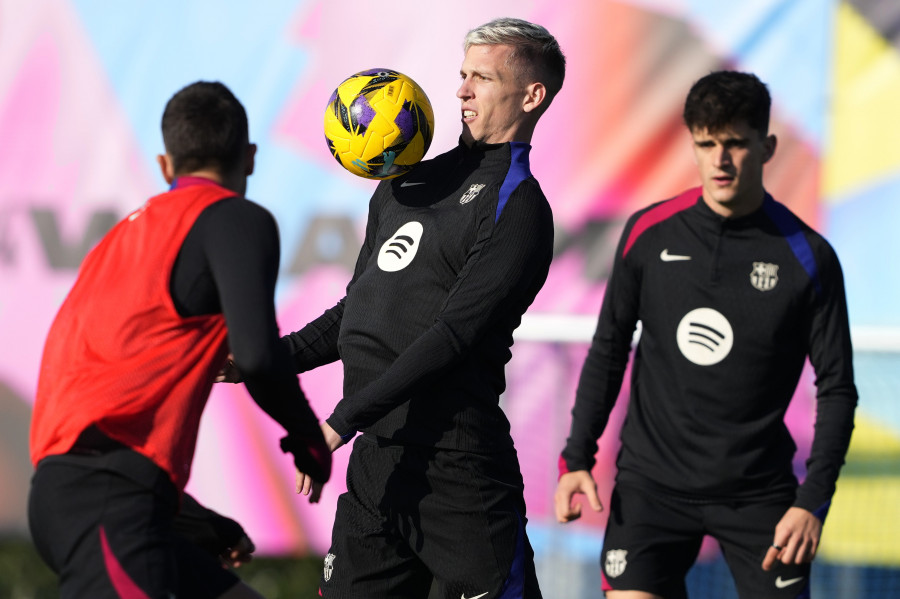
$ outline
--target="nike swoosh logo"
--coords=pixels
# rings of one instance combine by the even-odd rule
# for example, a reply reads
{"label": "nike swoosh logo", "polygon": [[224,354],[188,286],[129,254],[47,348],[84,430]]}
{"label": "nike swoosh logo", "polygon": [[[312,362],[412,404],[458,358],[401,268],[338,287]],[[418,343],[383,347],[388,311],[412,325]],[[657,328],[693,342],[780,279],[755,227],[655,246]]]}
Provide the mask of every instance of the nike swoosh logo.
{"label": "nike swoosh logo", "polygon": [[[400,186],[401,188],[420,185],[424,185],[426,183],[424,182],[415,182],[403,181]],[[478,599],[476,598],[468,598],[471,599]],[[465,599],[467,598],[462,598]]]}
{"label": "nike swoosh logo", "polygon": [[804,577],[800,577],[784,580],[779,576],[775,582],[775,586],[780,589],[787,587],[796,583],[803,580]]}
{"label": "nike swoosh logo", "polygon": [[692,260],[691,256],[670,254],[666,248],[660,254],[660,259],[665,262],[677,261],[681,261]]}
{"label": "nike swoosh logo", "polygon": [[486,592],[479,595],[467,598],[464,593],[461,595],[461,599],[479,599],[486,596],[488,593]]}

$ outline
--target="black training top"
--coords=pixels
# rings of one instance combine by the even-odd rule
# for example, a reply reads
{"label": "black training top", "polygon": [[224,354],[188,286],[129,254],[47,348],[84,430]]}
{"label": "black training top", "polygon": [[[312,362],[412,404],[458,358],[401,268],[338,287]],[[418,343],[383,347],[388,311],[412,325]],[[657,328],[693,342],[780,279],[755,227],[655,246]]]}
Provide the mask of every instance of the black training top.
{"label": "black training top", "polygon": [[497,403],[505,385],[504,366],[511,356],[512,333],[546,279],[552,255],[553,226],[550,206],[529,168],[529,144],[513,143],[459,147],[422,163],[405,176],[380,183],[371,199],[365,240],[344,299],[316,320],[288,337],[299,372],[340,358],[344,365],[344,396],[327,422],[343,437],[360,430],[399,442],[473,451],[491,451],[512,447],[508,421]]}
{"label": "black training top", "polygon": [[[280,253],[278,229],[273,217],[265,208],[244,198],[236,197],[222,200],[206,208],[197,219],[184,241],[173,268],[170,283],[172,299],[180,315],[186,317],[223,312],[226,321],[229,346],[247,389],[256,403],[299,442],[318,436],[318,421],[312,412],[300,387],[289,356],[279,339],[274,300]],[[301,453],[296,459],[309,459]]]}
{"label": "black training top", "polygon": [[796,447],[784,423],[784,414],[793,396],[807,355],[816,372],[818,409],[807,478],[796,494],[795,505],[822,515],[830,501],[849,442],[857,396],[853,380],[852,352],[842,274],[838,259],[826,241],[768,194],[761,209],[743,218],[723,219],[705,205],[699,188],[636,212],[625,226],[603,302],[597,329],[578,386],[570,434],[560,467],[570,471],[593,468],[597,444],[619,392],[637,322],[642,323],[632,371],[631,397],[621,439],[617,480],[649,486],[694,499],[731,499],[778,495],[792,497],[797,483],[791,467]]}

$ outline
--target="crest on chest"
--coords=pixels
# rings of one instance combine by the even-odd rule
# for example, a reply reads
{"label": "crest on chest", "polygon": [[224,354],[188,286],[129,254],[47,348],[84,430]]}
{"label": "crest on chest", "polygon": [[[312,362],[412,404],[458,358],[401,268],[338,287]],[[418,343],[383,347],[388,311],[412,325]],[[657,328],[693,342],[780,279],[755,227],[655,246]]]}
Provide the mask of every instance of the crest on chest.
{"label": "crest on chest", "polygon": [[778,274],[779,266],[775,264],[763,262],[753,262],[753,267],[750,274],[750,281],[753,287],[761,291],[768,291],[773,289],[778,282]]}
{"label": "crest on chest", "polygon": [[466,204],[470,202],[476,198],[479,194],[481,190],[485,187],[485,184],[472,184],[469,188],[460,198],[459,203],[462,204]]}

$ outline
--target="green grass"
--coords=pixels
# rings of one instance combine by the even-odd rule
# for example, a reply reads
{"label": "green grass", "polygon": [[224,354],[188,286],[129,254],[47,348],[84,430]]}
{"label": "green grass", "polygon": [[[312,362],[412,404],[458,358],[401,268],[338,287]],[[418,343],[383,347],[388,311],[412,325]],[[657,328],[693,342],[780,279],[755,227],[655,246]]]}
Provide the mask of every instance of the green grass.
{"label": "green grass", "polygon": [[10,538],[2,538],[0,542],[0,597],[12,599],[54,599],[59,597],[55,575],[41,560],[30,542],[22,539]]}
{"label": "green grass", "polygon": [[255,589],[268,599],[308,599],[318,598],[318,585],[323,566],[323,559],[317,556],[309,557],[285,558],[281,557],[254,558],[251,562],[240,567],[236,572],[246,583]]}
{"label": "green grass", "polygon": [[[242,579],[268,599],[313,599],[318,597],[318,581],[322,566],[322,558],[316,556],[288,558],[257,557],[252,561],[235,571]],[[0,597],[7,599],[58,599],[57,581],[52,571],[42,562],[30,541],[19,538],[0,538]]]}

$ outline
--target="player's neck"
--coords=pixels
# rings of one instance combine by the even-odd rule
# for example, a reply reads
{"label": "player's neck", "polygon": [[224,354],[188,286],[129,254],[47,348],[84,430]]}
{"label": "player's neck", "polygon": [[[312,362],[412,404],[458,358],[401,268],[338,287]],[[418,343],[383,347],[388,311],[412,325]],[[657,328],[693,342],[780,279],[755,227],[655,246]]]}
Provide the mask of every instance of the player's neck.
{"label": "player's neck", "polygon": [[243,196],[246,189],[246,177],[234,175],[223,174],[215,169],[200,169],[202,170],[193,171],[189,173],[182,173],[177,176],[186,177],[197,177],[210,180],[229,190],[233,191],[237,194]]}
{"label": "player's neck", "polygon": [[735,219],[743,217],[756,212],[763,204],[765,197],[765,190],[761,187],[757,193],[745,194],[741,196],[736,196],[724,201],[711,196],[704,190],[702,195],[704,203],[714,212],[725,219]]}

